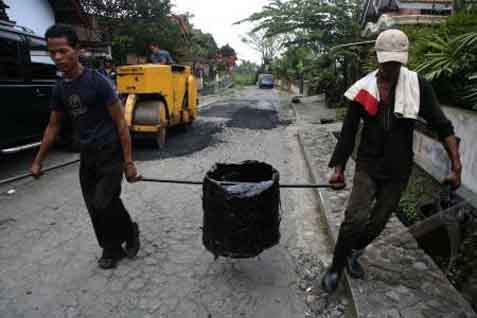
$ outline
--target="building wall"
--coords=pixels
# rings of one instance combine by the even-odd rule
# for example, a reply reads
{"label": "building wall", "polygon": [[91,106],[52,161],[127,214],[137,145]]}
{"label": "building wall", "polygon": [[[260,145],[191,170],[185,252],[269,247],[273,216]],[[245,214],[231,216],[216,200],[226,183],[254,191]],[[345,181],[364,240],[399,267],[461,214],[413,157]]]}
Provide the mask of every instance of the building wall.
{"label": "building wall", "polygon": [[420,14],[421,12],[421,10],[417,9],[412,9],[403,8],[399,9],[399,14],[405,15],[409,15]]}
{"label": "building wall", "polygon": [[[475,194],[477,194],[477,147],[473,146],[477,137],[477,112],[448,107],[443,107],[444,111],[447,116],[454,124],[456,135],[461,138],[460,151],[461,157],[463,164],[462,181],[464,186]],[[448,174],[450,166],[445,149],[438,141],[427,136],[420,132],[416,131],[415,134],[414,144],[415,162],[430,174],[439,179],[443,178]]]}
{"label": "building wall", "polygon": [[4,3],[10,7],[7,11],[8,17],[19,25],[32,29],[38,36],[43,36],[48,27],[55,23],[55,18],[54,13],[48,1],[46,0],[4,0]]}

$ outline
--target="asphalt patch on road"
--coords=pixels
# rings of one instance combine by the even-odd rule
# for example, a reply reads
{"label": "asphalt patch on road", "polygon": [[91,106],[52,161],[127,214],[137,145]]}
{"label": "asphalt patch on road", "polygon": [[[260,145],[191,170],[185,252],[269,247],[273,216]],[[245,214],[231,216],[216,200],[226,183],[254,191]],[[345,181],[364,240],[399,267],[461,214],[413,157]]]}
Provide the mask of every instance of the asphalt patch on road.
{"label": "asphalt patch on road", "polygon": [[242,108],[233,113],[232,118],[226,124],[227,127],[257,130],[266,130],[276,128],[280,123],[278,114],[275,110],[263,109],[250,108]]}
{"label": "asphalt patch on road", "polygon": [[214,122],[203,121],[199,119],[190,126],[186,128],[182,127],[177,127],[168,129],[166,144],[163,149],[158,149],[156,144],[154,138],[134,138],[134,159],[138,161],[146,161],[171,158],[176,157],[186,156],[218,144],[222,142],[216,135],[222,131],[223,127],[220,123]]}
{"label": "asphalt patch on road", "polygon": [[232,128],[236,128],[258,130],[264,130],[273,129],[282,124],[287,124],[284,122],[280,121],[279,114],[275,109],[271,109],[255,107],[260,103],[256,100],[250,99],[246,100],[240,99],[242,100],[232,100],[225,103],[215,104],[200,111],[200,116],[204,117],[227,118],[226,126]]}
{"label": "asphalt patch on road", "polygon": [[233,99],[226,102],[221,102],[215,103],[205,107],[205,108],[200,110],[200,117],[209,117],[228,118],[226,119],[232,118],[233,114],[238,110],[244,108],[251,108],[260,102],[257,100],[251,99],[247,99],[233,100]]}

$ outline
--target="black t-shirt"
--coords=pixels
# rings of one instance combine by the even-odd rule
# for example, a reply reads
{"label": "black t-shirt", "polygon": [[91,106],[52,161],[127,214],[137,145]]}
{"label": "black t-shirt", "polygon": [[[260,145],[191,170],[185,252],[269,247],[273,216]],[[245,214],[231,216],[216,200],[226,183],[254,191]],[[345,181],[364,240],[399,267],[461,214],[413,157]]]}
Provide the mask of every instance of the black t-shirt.
{"label": "black t-shirt", "polygon": [[98,72],[85,67],[82,73],[78,78],[71,81],[59,79],[53,91],[51,105],[52,110],[68,114],[72,119],[75,127],[79,134],[80,144],[86,146],[100,146],[117,142],[119,141],[117,129],[107,108],[113,104],[119,99],[109,80]]}

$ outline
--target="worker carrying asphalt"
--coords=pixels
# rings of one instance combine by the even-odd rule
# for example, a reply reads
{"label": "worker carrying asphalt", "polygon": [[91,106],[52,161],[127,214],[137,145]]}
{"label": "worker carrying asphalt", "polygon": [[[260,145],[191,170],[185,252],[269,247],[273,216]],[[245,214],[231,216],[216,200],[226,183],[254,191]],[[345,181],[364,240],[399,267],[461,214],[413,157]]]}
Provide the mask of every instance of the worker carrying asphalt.
{"label": "worker carrying asphalt", "polygon": [[338,143],[328,166],[335,169],[329,183],[343,185],[346,164],[354,149],[356,136],[361,120],[364,122],[356,163],[356,167],[351,195],[345,213],[345,218],[341,225],[334,253],[333,262],[322,280],[322,288],[331,294],[336,288],[345,267],[352,278],[364,278],[364,270],[358,260],[366,248],[384,229],[392,213],[396,209],[409,180],[413,163],[413,131],[416,119],[421,116],[438,135],[446,150],[452,165],[451,172],[445,181],[451,184],[455,188],[460,187],[462,166],[458,148],[458,140],[454,135],[453,125],[442,112],[430,83],[421,76],[405,67],[408,60],[409,41],[405,33],[398,30],[386,30],[379,35],[375,44],[379,68],[352,85],[345,94],[349,104]]}
{"label": "worker carrying asphalt", "polygon": [[132,158],[131,141],[122,106],[118,97],[109,80],[98,72],[82,65],[79,61],[78,35],[70,26],[54,25],[48,29],[45,35],[50,55],[58,68],[65,75],[57,83],[52,95],[50,119],[39,150],[29,172],[35,177],[40,177],[42,173],[42,162],[58,134],[63,116],[68,116],[72,119],[79,135],[81,149],[80,158],[80,181],[83,197],[90,216],[98,242],[103,251],[98,261],[99,268],[107,269],[114,268],[119,260],[127,255],[130,259],[136,256],[140,245],[138,224],[132,221],[120,198],[123,172],[130,183],[141,179]]}

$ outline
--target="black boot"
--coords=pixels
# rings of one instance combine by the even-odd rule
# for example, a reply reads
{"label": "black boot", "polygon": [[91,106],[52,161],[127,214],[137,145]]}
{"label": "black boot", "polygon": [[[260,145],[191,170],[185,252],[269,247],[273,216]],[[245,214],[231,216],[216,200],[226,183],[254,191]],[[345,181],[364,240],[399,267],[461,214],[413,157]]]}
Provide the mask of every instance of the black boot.
{"label": "black boot", "polygon": [[351,254],[347,257],[347,261],[346,265],[348,273],[352,278],[357,279],[363,279],[365,274],[362,266],[359,262],[359,258],[364,252],[364,250],[352,250]]}
{"label": "black boot", "polygon": [[323,277],[321,283],[322,289],[326,292],[330,294],[334,292],[338,286],[341,277],[342,271],[342,269],[337,269],[332,266],[328,269],[326,273]]}

